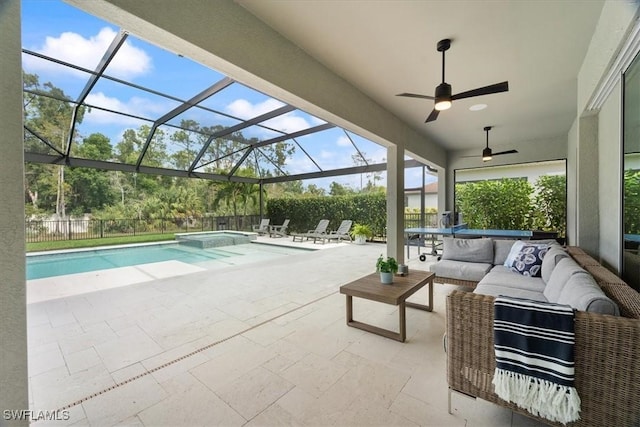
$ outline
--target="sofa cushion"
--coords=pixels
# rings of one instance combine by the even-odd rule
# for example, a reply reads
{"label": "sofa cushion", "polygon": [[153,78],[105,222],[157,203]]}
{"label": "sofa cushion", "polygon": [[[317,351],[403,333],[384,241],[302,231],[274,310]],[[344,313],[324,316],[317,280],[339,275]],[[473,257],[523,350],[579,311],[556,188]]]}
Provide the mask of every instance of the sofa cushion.
{"label": "sofa cushion", "polygon": [[544,290],[544,294],[548,301],[553,302],[557,302],[559,296],[569,279],[573,274],[585,272],[585,270],[578,265],[572,258],[568,257],[560,260],[552,272]]}
{"label": "sofa cushion", "polygon": [[600,313],[600,314],[619,315],[619,310],[616,304],[606,296],[589,273],[585,272],[573,274],[563,288],[558,298],[557,303],[562,304],[566,304],[576,309],[584,311]]}
{"label": "sofa cushion", "polygon": [[[523,298],[538,301],[547,301],[542,292],[537,292],[533,290],[512,286],[504,286],[492,284],[478,284],[474,290],[473,293],[497,297],[501,295],[519,298]],[[517,274],[516,272],[511,274]]]}
{"label": "sofa cushion", "polygon": [[443,251],[442,260],[450,260],[491,264],[494,258],[493,249],[493,241],[490,239],[465,239],[446,237],[443,240]]}
{"label": "sofa cushion", "polygon": [[534,245],[524,244],[514,259],[511,265],[511,270],[525,276],[540,277],[541,273],[541,267],[543,259],[549,248],[547,245]]}
{"label": "sofa cushion", "polygon": [[490,271],[478,284],[496,285],[499,286],[513,287],[532,291],[542,293],[545,288],[545,284],[541,278],[521,275],[502,265],[498,265],[493,267]]}
{"label": "sofa cushion", "polygon": [[542,262],[541,273],[541,277],[546,284],[549,280],[551,275],[557,264],[561,259],[569,257],[569,256],[559,245],[555,245],[550,247],[545,256]]}
{"label": "sofa cushion", "polygon": [[430,270],[440,277],[445,277],[459,279],[459,280],[480,281],[493,266],[489,263],[468,262],[442,259],[442,260],[430,266]]}
{"label": "sofa cushion", "polygon": [[494,242],[494,254],[493,265],[504,265],[505,262],[515,241],[514,239],[508,240],[504,240],[496,239],[492,242]]}

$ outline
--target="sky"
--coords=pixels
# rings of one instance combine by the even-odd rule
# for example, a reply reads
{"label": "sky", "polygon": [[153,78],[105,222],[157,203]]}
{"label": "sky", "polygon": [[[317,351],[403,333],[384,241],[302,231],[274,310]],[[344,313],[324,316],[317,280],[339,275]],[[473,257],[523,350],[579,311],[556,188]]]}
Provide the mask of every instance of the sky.
{"label": "sky", "polygon": [[[114,147],[125,130],[152,123],[135,117],[155,120],[225,77],[220,73],[189,59],[175,54],[138,38],[131,29],[126,29],[130,34],[106,70],[106,74],[178,99],[170,99],[106,79],[100,79],[86,99],[85,103],[134,116],[129,117],[96,109],[91,109],[77,129],[83,137],[97,131],[109,137]],[[22,0],[22,44],[24,49],[64,61],[82,68],[94,70],[111,43],[122,29],[57,0]],[[355,144],[369,162],[380,163],[385,161],[387,149],[355,134],[336,127],[319,133],[295,139],[301,146],[286,163],[284,171],[289,174],[316,172],[317,168],[304,152],[308,153],[323,170],[354,166]],[[193,107],[168,122],[177,125],[184,119],[196,120],[202,126],[222,125],[226,127],[271,111],[284,105],[278,100],[235,82],[200,104],[225,114],[218,114]],[[91,74],[23,53],[23,67],[26,72],[39,75],[41,85],[49,81],[64,91],[67,96],[77,99]],[[300,110],[294,111],[262,123],[271,128],[285,132],[292,132],[320,125],[323,121]],[[361,175],[331,177],[305,181],[304,185],[314,184],[327,189],[332,181],[358,189],[361,184]],[[244,137],[255,137],[261,140],[273,138],[282,134],[257,126],[253,126],[243,130]],[[420,187],[422,180],[422,168],[412,168],[405,171],[405,188]],[[162,129],[169,133],[175,131],[173,127],[166,126]],[[264,167],[274,169],[267,161],[259,163]],[[386,177],[383,172],[380,185],[385,185]],[[427,184],[436,178],[428,174]]]}

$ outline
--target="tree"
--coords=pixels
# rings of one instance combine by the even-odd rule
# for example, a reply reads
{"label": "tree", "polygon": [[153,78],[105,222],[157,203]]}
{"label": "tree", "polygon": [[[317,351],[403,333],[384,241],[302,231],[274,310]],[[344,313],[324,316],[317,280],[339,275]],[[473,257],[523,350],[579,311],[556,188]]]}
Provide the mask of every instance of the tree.
{"label": "tree", "polygon": [[[243,206],[245,216],[248,212],[247,209],[250,202],[252,202],[254,209],[258,204],[257,200],[260,189],[259,185],[250,183],[230,181],[214,182],[216,193],[213,202],[213,209],[219,209],[223,203],[231,208],[236,224],[236,229],[240,229],[238,213],[239,207]],[[239,176],[244,176],[246,177],[255,176],[255,172],[250,168],[239,170]]]}
{"label": "tree", "polygon": [[200,127],[198,123],[193,120],[182,120],[180,123],[180,129],[173,133],[169,138],[172,143],[179,147],[171,156],[172,162],[176,169],[187,170],[197,155],[200,147],[205,143],[206,137],[200,133]]}
{"label": "tree", "polygon": [[[133,173],[135,174],[121,174],[118,179],[125,179],[127,182],[119,182],[122,197],[126,194],[125,188],[129,189],[130,197],[138,199],[154,194],[162,188],[170,187],[172,184],[171,178],[167,177],[141,174]],[[116,144],[114,156],[115,160],[121,163],[130,164],[136,163],[145,144],[151,129],[148,125],[142,125],[138,130],[128,129],[124,132],[121,140]],[[142,165],[154,167],[162,167],[166,166],[168,157],[166,150],[165,134],[162,130],[156,129],[142,161]]]}
{"label": "tree", "polygon": [[[74,109],[74,105],[64,91],[48,82],[40,86],[39,77],[35,74],[23,73],[23,82],[25,93],[23,106],[25,126],[37,133],[38,138],[31,136],[25,139],[25,150],[40,153],[54,153],[53,149],[48,146],[54,147],[60,152],[65,153],[70,143],[73,150],[77,134],[69,136]],[[65,166],[59,165],[52,168],[41,165],[28,164],[25,168],[25,193],[36,212],[41,207],[47,209],[52,207],[48,204],[44,207],[41,202],[43,193],[47,193],[48,199],[51,199],[50,194],[55,192],[55,212],[60,217],[66,217],[66,200],[65,196],[69,189],[65,182]],[[84,116],[85,108],[80,106],[76,112],[75,120],[78,124],[82,122]],[[53,180],[44,178],[43,174],[53,174]],[[49,145],[42,142],[40,138],[44,139]],[[50,187],[55,181],[55,189]]]}
{"label": "tree", "polygon": [[640,234],[640,171],[636,170],[625,170],[624,175],[624,234]]}
{"label": "tree", "polygon": [[[89,168],[73,168],[68,171],[67,178],[70,188],[70,207],[72,211],[79,214],[102,208],[115,202],[115,194],[109,174],[100,170]],[[93,134],[83,140],[82,144],[77,147],[76,154],[80,157],[90,159],[107,161],[112,159],[112,147],[108,138],[101,134]]]}
{"label": "tree", "polygon": [[566,175],[545,175],[538,178],[535,184],[536,190],[533,203],[534,208],[532,216],[534,229],[557,231],[560,238],[564,237],[566,232]]}
{"label": "tree", "polygon": [[314,184],[309,184],[305,192],[305,195],[314,196],[324,196],[326,192],[325,189],[321,188]]}
{"label": "tree", "polygon": [[341,196],[356,193],[348,186],[344,186],[334,181],[330,183],[330,189],[329,194],[333,196]]}

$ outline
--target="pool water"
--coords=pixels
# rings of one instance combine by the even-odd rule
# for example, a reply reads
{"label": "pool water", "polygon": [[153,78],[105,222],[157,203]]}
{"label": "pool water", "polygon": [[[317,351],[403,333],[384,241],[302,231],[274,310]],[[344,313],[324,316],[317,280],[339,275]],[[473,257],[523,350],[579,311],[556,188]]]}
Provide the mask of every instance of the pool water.
{"label": "pool water", "polygon": [[70,252],[47,255],[28,256],[26,269],[27,273],[27,280],[107,269],[150,263],[174,260],[192,264],[240,255],[239,254],[218,248],[201,249],[179,244],[163,244],[118,248]]}

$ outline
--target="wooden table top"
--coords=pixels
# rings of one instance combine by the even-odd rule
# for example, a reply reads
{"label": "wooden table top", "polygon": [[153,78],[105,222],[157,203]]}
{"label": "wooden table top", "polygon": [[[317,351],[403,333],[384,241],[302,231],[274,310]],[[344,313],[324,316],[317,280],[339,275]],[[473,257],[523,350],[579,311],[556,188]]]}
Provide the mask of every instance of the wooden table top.
{"label": "wooden table top", "polygon": [[435,273],[426,271],[413,270],[406,276],[394,276],[394,282],[391,284],[382,284],[380,281],[380,273],[374,273],[370,274],[340,287],[340,293],[348,295],[390,304],[397,305],[428,283],[435,275]]}

